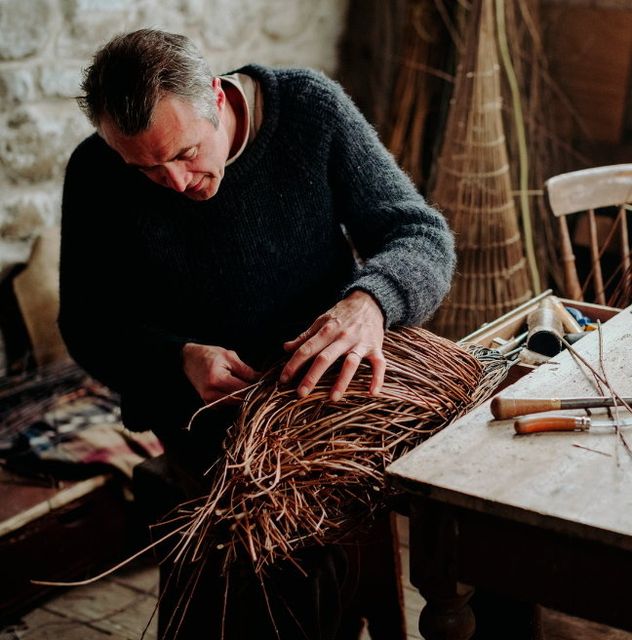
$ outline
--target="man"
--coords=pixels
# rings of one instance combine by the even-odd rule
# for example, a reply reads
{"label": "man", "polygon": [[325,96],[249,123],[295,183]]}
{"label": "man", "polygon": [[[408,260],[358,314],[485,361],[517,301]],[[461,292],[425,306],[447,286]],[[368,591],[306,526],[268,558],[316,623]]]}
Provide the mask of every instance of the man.
{"label": "man", "polygon": [[[63,199],[60,326],[72,356],[91,373],[121,394],[123,420],[129,429],[153,429],[162,440],[170,457],[194,475],[202,473],[219,454],[222,437],[238,399],[233,395],[189,433],[184,428],[195,408],[246,388],[269,366],[288,353],[280,382],[296,384],[298,396],[308,395],[328,368],[342,359],[341,369],[331,390],[331,401],[339,401],[363,359],[371,364],[373,375],[368,393],[379,394],[384,378],[383,332],[394,323],[422,323],[437,307],[449,287],[454,264],[453,240],[441,215],[425,203],[340,87],[320,74],[305,70],[275,70],[251,64],[230,76],[215,77],[195,47],[185,37],[152,30],[143,30],[115,38],[97,53],[82,85],[86,95],[79,102],[98,131],[77,147],[68,164]],[[343,227],[364,263],[359,268]]]}

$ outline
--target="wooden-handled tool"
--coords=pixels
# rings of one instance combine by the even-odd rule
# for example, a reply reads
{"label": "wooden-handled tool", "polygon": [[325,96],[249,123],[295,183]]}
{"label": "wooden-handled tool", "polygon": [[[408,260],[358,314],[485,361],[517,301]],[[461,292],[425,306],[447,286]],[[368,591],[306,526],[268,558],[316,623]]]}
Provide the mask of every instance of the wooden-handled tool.
{"label": "wooden-handled tool", "polygon": [[577,333],[582,332],[582,327],[572,315],[567,310],[559,299],[555,296],[549,296],[548,299],[555,309],[557,315],[562,323],[564,330],[568,333]]}
{"label": "wooden-handled tool", "polygon": [[541,432],[560,431],[587,431],[594,427],[614,428],[615,424],[622,426],[628,426],[632,425],[632,419],[619,420],[616,424],[614,420],[593,420],[587,417],[552,415],[554,416],[531,416],[518,418],[514,423],[514,427],[517,434],[528,434]]}
{"label": "wooden-handled tool", "polygon": [[[616,404],[611,397],[599,397],[567,398],[563,399],[553,398],[546,399],[542,398],[507,398],[496,396],[491,403],[491,411],[494,417],[499,420],[512,418],[517,416],[547,411],[558,410],[612,407]],[[632,398],[627,397],[621,399],[628,404],[632,404]]]}

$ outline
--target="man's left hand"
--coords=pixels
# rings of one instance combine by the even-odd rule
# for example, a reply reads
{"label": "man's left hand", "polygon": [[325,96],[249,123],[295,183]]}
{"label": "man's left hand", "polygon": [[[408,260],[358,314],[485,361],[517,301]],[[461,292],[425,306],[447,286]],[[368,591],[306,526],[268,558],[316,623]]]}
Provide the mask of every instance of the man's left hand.
{"label": "man's left hand", "polygon": [[379,394],[384,380],[385,364],[382,348],[384,333],[383,325],[384,319],[381,309],[370,295],[362,291],[354,291],[321,316],[303,333],[295,339],[284,344],[285,351],[294,352],[281,374],[281,382],[289,382],[307,361],[312,360],[312,364],[298,386],[298,395],[303,398],[311,392],[327,369],[342,356],[346,356],[339,375],[331,390],[330,397],[332,401],[340,401],[362,360],[366,358],[371,364],[373,373],[369,391],[373,395]]}

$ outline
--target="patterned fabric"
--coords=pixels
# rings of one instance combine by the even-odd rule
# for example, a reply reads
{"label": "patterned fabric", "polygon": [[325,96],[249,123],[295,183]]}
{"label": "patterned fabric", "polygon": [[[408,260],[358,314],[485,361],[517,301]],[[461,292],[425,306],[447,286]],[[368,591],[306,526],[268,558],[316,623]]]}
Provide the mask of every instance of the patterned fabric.
{"label": "patterned fabric", "polygon": [[8,468],[24,474],[50,474],[60,478],[71,478],[86,477],[105,470],[116,469],[131,479],[133,467],[148,458],[162,454],[162,445],[152,433],[132,433],[122,427],[117,403],[88,396],[67,403],[62,402],[17,434],[2,455]]}

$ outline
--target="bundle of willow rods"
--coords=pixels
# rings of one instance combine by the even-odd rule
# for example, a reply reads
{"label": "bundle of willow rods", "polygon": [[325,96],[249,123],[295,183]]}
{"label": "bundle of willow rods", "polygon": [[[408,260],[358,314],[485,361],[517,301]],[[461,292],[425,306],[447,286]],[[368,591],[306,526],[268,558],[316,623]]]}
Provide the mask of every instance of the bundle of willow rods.
{"label": "bundle of willow rods", "polygon": [[258,573],[279,559],[291,559],[294,552],[302,547],[339,540],[384,505],[384,472],[387,465],[492,393],[506,372],[506,362],[495,352],[478,347],[471,351],[422,329],[399,328],[386,334],[383,348],[387,366],[384,385],[380,396],[368,396],[371,366],[363,363],[341,402],[329,403],[328,396],[337,372],[327,373],[308,398],[297,398],[295,388],[278,384],[279,369],[271,371],[249,391],[237,421],[227,432],[224,457],[215,473],[209,497],[189,510],[190,523],[179,542],[179,558],[201,559],[212,547],[225,551],[225,568],[245,552]]}
{"label": "bundle of willow rods", "polygon": [[458,267],[452,290],[433,320],[433,326],[439,334],[455,339],[463,337],[484,323],[498,317],[526,301],[532,296],[520,229],[514,200],[503,120],[497,33],[493,0],[476,0],[472,5],[464,48],[460,58],[441,151],[435,170],[432,200],[440,204],[456,236]]}

